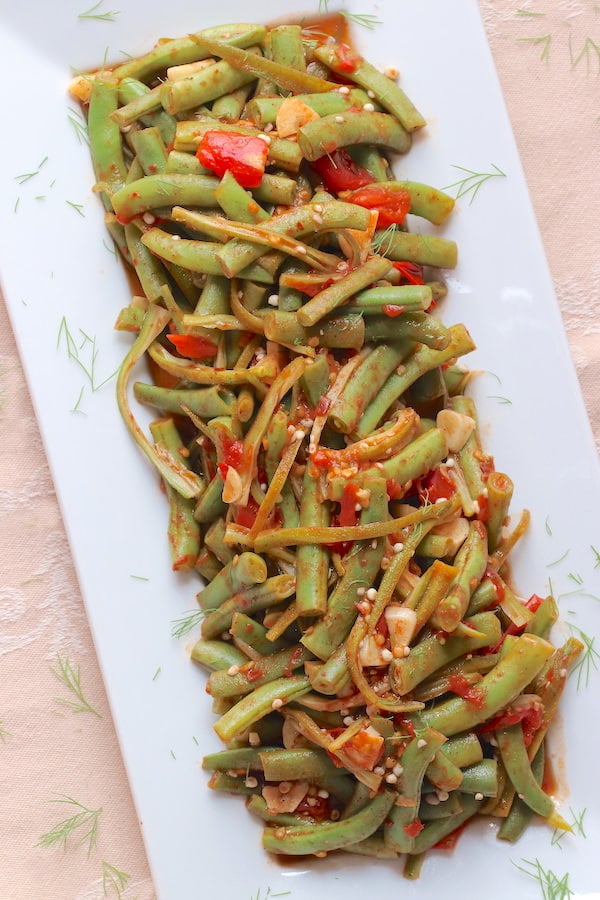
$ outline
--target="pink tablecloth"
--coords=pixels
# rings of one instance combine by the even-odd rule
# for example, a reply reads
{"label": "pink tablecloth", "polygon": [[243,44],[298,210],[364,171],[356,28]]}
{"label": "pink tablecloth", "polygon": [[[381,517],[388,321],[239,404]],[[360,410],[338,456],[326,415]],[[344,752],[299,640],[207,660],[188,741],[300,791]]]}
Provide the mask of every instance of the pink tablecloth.
{"label": "pink tablecloth", "polygon": [[[145,854],[54,491],[6,312],[0,307],[0,557],[2,564],[0,599],[0,896],[4,900],[90,900],[119,894],[102,868],[107,863],[130,877],[121,881],[121,896],[150,900],[154,895]],[[597,96],[600,73],[600,15],[598,5],[580,0],[481,0],[481,7],[545,245],[572,352],[596,438],[600,440],[600,249],[597,237],[600,218],[600,103]],[[100,809],[97,848],[88,856],[85,847],[45,849],[36,845],[41,835],[77,810],[48,802],[60,795],[70,795],[92,810]],[[51,671],[58,652],[78,666],[86,699],[102,714],[74,713],[54,699],[71,696]]]}

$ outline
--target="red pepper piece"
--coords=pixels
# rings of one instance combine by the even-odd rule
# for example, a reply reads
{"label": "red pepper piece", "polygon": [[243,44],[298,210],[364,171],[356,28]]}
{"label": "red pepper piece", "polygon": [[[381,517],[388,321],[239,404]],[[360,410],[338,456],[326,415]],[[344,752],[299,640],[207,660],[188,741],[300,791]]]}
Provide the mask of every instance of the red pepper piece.
{"label": "red pepper piece", "polygon": [[382,310],[383,314],[391,318],[397,317],[405,311],[405,307],[400,305],[394,304],[384,304]]}
{"label": "red pepper piece", "polygon": [[[356,494],[360,486],[352,482],[345,485],[340,504],[340,511],[338,515],[333,517],[332,524],[337,527],[355,526],[358,520],[355,507],[357,502]],[[341,556],[345,556],[353,546],[353,542],[349,541],[344,541],[326,545],[331,552],[336,552]]]}
{"label": "red pepper piece", "polygon": [[417,818],[408,824],[403,827],[404,832],[410,837],[417,837],[424,828],[425,827],[421,821]]}
{"label": "red pepper piece", "polygon": [[463,675],[451,675],[448,680],[448,684],[450,691],[461,697],[478,709],[482,709],[485,701],[483,692],[470,684],[468,680]]}
{"label": "red pepper piece", "polygon": [[255,521],[259,509],[258,505],[254,499],[250,497],[246,506],[238,508],[235,523],[245,528],[251,528]]}
{"label": "red pepper piece", "polygon": [[393,224],[402,224],[410,210],[411,205],[410,194],[404,188],[378,183],[364,186],[345,198],[349,202],[353,203],[368,209],[375,209],[380,213],[377,224],[378,228],[386,228]]}
{"label": "red pepper piece", "polygon": [[354,72],[362,60],[362,57],[354,51],[351,47],[344,43],[343,43],[338,46],[336,54],[336,60],[338,68],[343,72],[351,73]]}
{"label": "red pepper piece", "polygon": [[417,488],[419,497],[422,502],[434,503],[441,499],[449,499],[456,491],[455,485],[451,478],[447,475],[446,471],[440,468],[436,469],[417,479]]}
{"label": "red pepper piece", "polygon": [[401,284],[406,284],[421,285],[425,284],[422,267],[417,264],[409,262],[396,262],[398,261],[392,263],[393,267],[401,274]]}
{"label": "red pepper piece", "polygon": [[252,188],[260,185],[264,172],[268,154],[268,146],[266,142],[257,137],[230,132],[212,131],[207,131],[203,136],[198,148],[196,155],[202,165],[210,169],[219,176],[223,176],[229,170],[241,186],[247,188]]}
{"label": "red pepper piece", "polygon": [[217,346],[211,341],[204,337],[182,334],[173,333],[167,334],[167,338],[175,347],[180,355],[192,359],[206,359],[214,357],[217,352]]}
{"label": "red pepper piece", "polygon": [[343,149],[337,149],[330,154],[321,157],[313,162],[312,166],[323,182],[326,189],[335,193],[342,191],[353,191],[375,181],[375,177],[369,172],[353,161],[348,152]]}
{"label": "red pepper piece", "polygon": [[233,440],[223,435],[222,442],[222,459],[218,466],[221,475],[224,480],[227,476],[227,471],[230,466],[239,471],[239,466],[242,458],[243,450],[243,442],[238,440]]}

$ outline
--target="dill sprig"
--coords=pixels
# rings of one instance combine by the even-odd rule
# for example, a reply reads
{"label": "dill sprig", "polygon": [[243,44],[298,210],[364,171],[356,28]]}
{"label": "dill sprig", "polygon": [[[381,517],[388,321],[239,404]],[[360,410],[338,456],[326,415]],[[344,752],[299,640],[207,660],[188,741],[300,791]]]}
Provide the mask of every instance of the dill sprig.
{"label": "dill sprig", "polygon": [[533,37],[524,37],[516,39],[520,42],[529,43],[535,46],[541,46],[540,59],[542,61],[548,61],[552,39],[552,35],[550,34]]}
{"label": "dill sprig", "polygon": [[270,900],[273,898],[288,896],[292,893],[289,891],[275,893],[272,892],[270,887],[267,887],[266,893],[263,896],[261,888],[259,888],[256,894],[251,896],[250,900]]}
{"label": "dill sprig", "polygon": [[566,559],[570,552],[570,548],[569,548],[557,559],[550,563],[545,566],[548,568],[553,567],[558,565],[564,561]]}
{"label": "dill sprig", "polygon": [[36,169],[31,172],[21,174],[15,177],[15,182],[16,180],[20,186],[39,174],[42,168],[48,160],[48,158],[46,155],[39,164]]}
{"label": "dill sprig", "polygon": [[172,624],[171,636],[177,638],[183,637],[199,624],[207,615],[215,611],[214,609],[188,611],[185,615],[173,621]]}
{"label": "dill sprig", "polygon": [[0,721],[0,741],[2,741],[2,743],[6,743],[6,738],[11,736],[11,732],[7,730],[4,726],[4,725],[3,721]]}
{"label": "dill sprig", "polygon": [[450,190],[457,187],[456,200],[470,194],[469,206],[472,204],[482,186],[492,178],[507,177],[505,173],[498,167],[494,164],[491,164],[493,172],[477,172],[464,167],[453,164],[451,167],[461,172],[467,173],[464,177],[451,184],[446,186],[443,190]]}
{"label": "dill sprig", "polygon": [[99,0],[99,2],[82,13],[78,14],[78,19],[114,22],[116,18],[120,13],[119,11],[112,11],[100,12],[99,10],[105,0]]}
{"label": "dill sprig", "polygon": [[79,664],[75,667],[67,657],[62,657],[59,652],[57,655],[57,667],[50,667],[53,673],[67,688],[77,699],[71,699],[56,697],[54,698],[55,702],[59,703],[71,709],[74,713],[85,712],[89,712],[101,718],[102,714],[90,704],[84,696],[81,684],[81,674]]}
{"label": "dill sprig", "polygon": [[546,13],[538,12],[531,10],[523,8],[518,8],[516,11],[516,15],[519,17],[526,17],[530,18],[537,17],[544,17]]}
{"label": "dill sprig", "polygon": [[[587,839],[584,827],[584,819],[588,808],[585,808],[577,815],[571,807],[569,807],[572,818],[570,825],[573,831],[573,833]],[[562,850],[563,848],[561,843],[566,834],[565,830],[559,829],[554,829],[551,840],[551,846],[557,846]]]}
{"label": "dill sprig", "polygon": [[590,547],[594,556],[595,561],[594,564],[594,569],[598,568],[600,565],[600,551],[598,551],[592,544]]}
{"label": "dill sprig", "polygon": [[578,691],[583,683],[585,683],[585,688],[589,687],[590,678],[593,670],[598,670],[598,664],[600,661],[600,655],[595,647],[595,637],[586,633],[580,628],[572,623],[567,623],[572,635],[574,635],[580,639],[584,646],[584,650],[580,658],[572,672],[577,674],[577,681],[576,686]]}
{"label": "dill sprig", "polygon": [[384,23],[374,15],[368,14],[353,14],[343,10],[339,12],[346,20],[358,26],[366,28],[368,30],[373,30],[378,26]]}
{"label": "dill sprig", "polygon": [[569,884],[569,873],[565,873],[560,879],[551,869],[544,869],[542,865],[538,859],[532,860],[522,859],[521,862],[525,865],[521,866],[513,863],[520,871],[537,881],[542,893],[543,900],[569,900],[574,894]]}
{"label": "dill sprig", "polygon": [[161,667],[159,666],[156,670],[152,678],[152,681],[155,681],[160,674],[161,672]]}
{"label": "dill sprig", "polygon": [[499,404],[508,405],[512,405],[512,400],[506,397],[499,395],[488,395],[488,399],[492,399],[497,400]]}
{"label": "dill sprig", "polygon": [[586,65],[586,70],[589,74],[591,62],[595,56],[598,69],[600,73],[600,45],[591,38],[587,36],[578,55],[573,54],[571,36],[569,33],[569,50],[571,66],[574,70],[584,58]]}
{"label": "dill sprig", "polygon": [[390,250],[393,238],[397,232],[398,228],[397,224],[391,224],[383,231],[375,235],[372,241],[373,248],[376,253],[384,255]]}
{"label": "dill sprig", "polygon": [[547,516],[545,522],[545,529],[548,536],[552,536],[553,533],[550,524],[549,520],[549,516]]}
{"label": "dill sprig", "polygon": [[[58,350],[64,344],[66,348],[68,359],[73,361],[82,372],[92,392],[95,393],[116,375],[118,368],[105,378],[99,380],[96,371],[98,352],[96,337],[89,336],[83,329],[79,328],[79,343],[70,327],[64,315],[60,322],[56,346]],[[82,388],[75,406],[71,411],[80,412],[79,407],[83,394],[84,387]]]}
{"label": "dill sprig", "polygon": [[74,834],[79,838],[78,846],[88,843],[88,858],[97,843],[99,817],[102,812],[102,808],[94,809],[89,808],[72,797],[63,794],[59,798],[48,802],[66,804],[77,810],[74,814],[58,822],[52,829],[41,836],[36,846],[48,848],[60,844],[66,851],[69,839],[74,839]]}
{"label": "dill sprig", "polygon": [[79,204],[65,199],[65,203],[77,212],[80,216],[85,217],[85,212],[83,212],[83,204]]}
{"label": "dill sprig", "polygon": [[121,870],[104,860],[102,860],[102,885],[104,896],[108,896],[109,890],[114,889],[116,897],[121,898],[123,892],[126,888],[127,884],[131,877],[131,875]]}
{"label": "dill sprig", "polygon": [[80,110],[70,107],[67,116],[69,122],[73,128],[78,141],[81,144],[85,143],[89,145],[89,138],[87,122]]}

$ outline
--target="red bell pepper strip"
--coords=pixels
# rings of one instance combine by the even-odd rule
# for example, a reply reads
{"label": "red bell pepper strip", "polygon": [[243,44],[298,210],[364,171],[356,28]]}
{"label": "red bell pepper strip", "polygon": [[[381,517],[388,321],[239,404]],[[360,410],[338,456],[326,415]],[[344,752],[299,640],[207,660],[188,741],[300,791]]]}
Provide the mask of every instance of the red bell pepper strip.
{"label": "red bell pepper strip", "polygon": [[379,213],[378,228],[386,228],[393,224],[402,224],[410,211],[411,205],[410,194],[402,187],[378,183],[366,185],[348,195],[345,200],[368,209],[376,209]]}
{"label": "red bell pepper strip", "polygon": [[331,154],[320,157],[312,163],[313,170],[318,174],[327,190],[336,193],[343,191],[353,191],[375,181],[375,177],[369,172],[353,161],[348,152],[343,149],[336,149]]}
{"label": "red bell pepper strip", "polygon": [[180,355],[192,359],[208,359],[215,356],[218,348],[213,342],[204,337],[182,334],[173,333],[167,335],[167,339],[174,345]]}
{"label": "red bell pepper strip", "polygon": [[223,176],[226,171],[230,171],[240,185],[246,188],[258,187],[261,182],[264,172],[268,154],[268,146],[266,142],[258,137],[230,132],[212,131],[206,131],[203,136],[198,148],[196,155],[202,165],[210,169],[219,176]]}

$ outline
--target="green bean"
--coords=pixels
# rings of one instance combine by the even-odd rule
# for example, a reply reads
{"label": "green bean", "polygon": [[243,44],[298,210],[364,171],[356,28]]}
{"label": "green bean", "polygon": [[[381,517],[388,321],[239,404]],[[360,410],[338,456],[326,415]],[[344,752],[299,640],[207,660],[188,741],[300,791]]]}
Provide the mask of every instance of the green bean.
{"label": "green bean", "polygon": [[403,343],[399,345],[382,345],[374,348],[361,363],[353,379],[348,382],[338,398],[329,411],[329,418],[335,428],[340,431],[347,434],[355,431],[364,410],[379,392],[391,374],[401,362],[406,353],[406,347]]}
{"label": "green bean", "polygon": [[[224,60],[222,60],[185,78],[172,82],[164,82],[160,88],[160,101],[166,112],[172,115],[178,115],[183,112],[193,109],[230,93],[251,83],[255,79],[252,74],[243,71],[239,71]],[[258,52],[257,47],[248,52],[254,53]]]}
{"label": "green bean", "polygon": [[281,25],[270,30],[271,44],[271,57],[274,62],[300,71],[306,71],[306,64],[302,36],[302,28],[298,25]]}
{"label": "green bean", "polygon": [[250,83],[217,98],[213,103],[211,111],[213,116],[219,119],[233,122],[238,120],[241,116],[249,94],[252,88]]}
{"label": "green bean", "polygon": [[[295,181],[287,176],[265,173],[262,178],[261,183],[257,188],[252,189],[253,195],[262,202],[275,205],[294,206],[296,198],[297,185]],[[280,141],[276,142],[272,141],[271,147],[273,147],[271,161],[280,163],[288,161],[291,166],[295,165],[295,157],[292,149],[293,143]],[[290,151],[286,150],[289,143]]]}
{"label": "green bean", "polygon": [[197,594],[197,601],[202,609],[213,609],[219,606],[238,591],[242,591],[251,586],[264,583],[267,578],[267,567],[265,561],[255,553],[245,552],[235,558],[222,569],[218,576]]}
{"label": "green bean", "polygon": [[115,110],[110,114],[110,118],[118,129],[127,129],[139,119],[161,111],[160,92],[160,85],[143,93],[139,93],[129,102]]}
{"label": "green bean", "polygon": [[269,812],[266,802],[261,796],[255,794],[248,797],[246,804],[247,810],[262,819],[263,821],[273,825],[283,826],[296,825],[315,821],[311,816],[286,813],[281,813],[277,814]]}
{"label": "green bean", "polygon": [[321,397],[323,396],[329,385],[329,366],[326,353],[319,353],[311,364],[305,370],[301,378],[302,387],[309,402],[312,407],[316,407]]}
{"label": "green bean", "polygon": [[450,327],[451,342],[444,350],[435,350],[425,346],[418,346],[411,356],[405,359],[397,372],[392,374],[371,403],[366,409],[360,421],[357,432],[361,436],[366,436],[376,427],[393,402],[399,398],[420,376],[434,368],[447,362],[456,356],[460,356],[473,350],[475,346],[469,334],[463,325],[455,325]]}
{"label": "green bean", "polygon": [[119,80],[132,77],[145,81],[170,66],[188,64],[211,56],[211,52],[203,44],[204,39],[220,41],[243,47],[261,43],[267,32],[264,26],[248,24],[235,24],[206,29],[184,38],[159,43],[151,51],[136,59],[129,61],[114,69],[113,74]]}
{"label": "green bean", "polygon": [[[166,481],[165,486],[169,507],[169,518],[168,537],[171,553],[172,568],[177,571],[193,569],[200,551],[200,529],[193,515],[195,503],[193,499],[184,497]],[[182,442],[180,436],[172,419],[165,419],[151,423],[150,430],[156,445],[175,457],[183,467],[186,463],[179,450]]]}
{"label": "green bean", "polygon": [[328,694],[337,694],[350,678],[345,648],[343,644],[334,650],[328,660],[324,663],[312,674],[308,672],[313,688],[321,693]]}
{"label": "green bean", "polygon": [[426,770],[426,775],[429,781],[440,790],[453,791],[460,787],[463,780],[463,774],[460,768],[455,765],[445,754],[442,750],[438,750]]}
{"label": "green bean", "polygon": [[165,171],[168,174],[201,175],[213,175],[209,170],[201,166],[196,156],[189,153],[172,150],[168,155]]}
{"label": "green bean", "polygon": [[209,526],[204,535],[204,546],[213,553],[222,565],[224,566],[231,562],[235,555],[233,549],[224,543],[224,539],[226,527],[224,517],[219,517]]}
{"label": "green bean", "polygon": [[402,312],[425,310],[430,306],[432,299],[432,289],[426,285],[404,285],[402,286],[376,287],[359,292],[343,309],[350,311],[360,311],[365,315],[380,315],[386,305],[400,307]]}
{"label": "green bean", "polygon": [[540,671],[552,653],[552,646],[545,641],[532,635],[523,635],[516,639],[514,646],[478,684],[478,691],[482,697],[481,705],[476,706],[461,698],[454,698],[436,705],[420,714],[421,720],[426,724],[441,731],[448,736],[467,730],[489,718],[514,700],[518,695]]}
{"label": "green bean", "polygon": [[[531,821],[534,811],[521,797],[515,796],[508,815],[502,822],[497,833],[497,838],[514,843],[519,839]],[[544,775],[545,752],[543,743],[535,756],[531,765],[532,773],[537,784],[541,787]]]}
{"label": "green bean", "polygon": [[235,644],[248,656],[253,659],[263,656],[267,656],[286,648],[289,644],[285,639],[281,638],[271,642],[266,636],[267,630],[263,625],[242,613],[234,613],[230,628],[230,633]]}
{"label": "green bean", "polygon": [[269,214],[257,204],[250,193],[240,186],[228,169],[214,192],[215,198],[227,216],[240,222],[257,223],[269,218]]}
{"label": "green bean", "polygon": [[373,94],[376,101],[398,119],[407,131],[411,132],[423,127],[426,123],[422,116],[403,91],[390,79],[379,71],[373,66],[357,55],[356,60],[356,65],[349,74],[347,68],[339,54],[339,46],[324,45],[315,49],[315,57],[335,72],[343,75]]}
{"label": "green bean", "polygon": [[298,130],[298,143],[303,156],[306,160],[313,161],[339,148],[366,143],[392,150],[399,153],[406,153],[411,147],[411,137],[398,121],[388,114],[372,112],[365,116],[364,112],[347,111],[342,115],[333,115],[325,116],[304,125]]}
{"label": "green bean", "polygon": [[[325,93],[303,94],[297,95],[296,99],[302,102],[321,116],[345,112],[348,109],[362,105],[369,99],[365,92],[359,89],[354,89],[346,96],[336,91],[330,91]],[[275,124],[277,113],[285,98],[275,96],[273,97],[256,97],[247,104],[246,110],[248,118],[261,128],[268,124]]]}
{"label": "green bean", "polygon": [[244,591],[238,591],[234,596],[227,600],[217,609],[205,617],[201,628],[202,637],[206,639],[212,639],[228,630],[231,625],[233,615],[237,612],[251,613],[277,605],[292,595],[295,589],[295,579],[286,575],[270,577],[262,584]]}
{"label": "green bean", "polygon": [[208,787],[212,790],[221,791],[238,795],[249,796],[255,794],[259,791],[259,787],[249,787],[244,777],[235,777],[219,771],[215,771],[211,776],[208,783]]}
{"label": "green bean", "polygon": [[[469,493],[473,501],[480,502],[481,498],[486,496],[486,484],[483,476],[482,465],[486,458],[483,453],[478,428],[476,427],[472,432],[458,454],[458,461],[465,478]],[[477,425],[477,415],[473,399],[462,396],[457,396],[450,399],[450,408],[454,411],[472,418]]]}
{"label": "green bean", "polygon": [[[370,216],[368,210],[338,201],[332,201],[320,210],[314,210],[314,204],[307,204],[303,207],[278,216],[265,223],[263,228],[276,234],[283,234],[291,237],[304,238],[313,233],[334,230],[341,227],[346,227],[364,230],[368,227]],[[265,253],[265,248],[256,246],[245,241],[233,239],[217,254],[223,271],[228,277],[235,277],[243,268],[256,260]]]}
{"label": "green bean", "polygon": [[303,648],[291,647],[279,652],[255,661],[238,673],[232,674],[222,671],[213,673],[208,680],[206,690],[212,697],[240,697],[248,694],[259,687],[282,677],[290,677],[291,673],[311,658],[311,654]]}
{"label": "green bean", "polygon": [[479,762],[469,766],[463,769],[463,779],[460,787],[461,793],[475,794],[483,794],[484,797],[496,797],[498,793],[497,763],[495,759],[484,759]]}
{"label": "green bean", "polygon": [[159,130],[156,126],[137,131],[131,133],[131,141],[136,153],[137,158],[145,174],[148,175],[159,174],[165,171],[167,160],[167,151]]}
{"label": "green bean", "polygon": [[380,257],[373,256],[359,268],[353,271],[331,286],[321,291],[304,305],[297,313],[298,319],[301,325],[308,327],[315,324],[326,315],[338,307],[351,296],[385,275],[389,270],[390,266],[388,261]]}
{"label": "green bean", "polygon": [[90,148],[96,181],[103,186],[102,195],[105,207],[110,211],[112,197],[125,182],[127,171],[124,159],[120,130],[110,117],[111,112],[117,109],[117,87],[113,81],[97,76],[93,81],[88,114],[88,129]]}
{"label": "green bean", "polygon": [[305,780],[318,783],[324,778],[339,775],[341,769],[337,768],[324,750],[312,748],[278,749],[261,748],[260,759],[266,781],[274,781]]}
{"label": "green bean", "polygon": [[550,633],[552,627],[558,619],[559,611],[556,602],[552,596],[548,596],[542,602],[528,623],[525,628],[525,632],[547,639]]}
{"label": "green bean", "polygon": [[400,777],[399,791],[402,801],[402,806],[394,805],[385,824],[384,832],[386,845],[397,853],[412,852],[415,837],[410,832],[410,826],[417,821],[422,782],[426,771],[434,758],[436,753],[446,740],[444,735],[429,728],[418,728],[405,748],[401,758],[403,771]]}
{"label": "green bean", "polygon": [[486,481],[488,515],[486,523],[488,538],[489,553],[493,553],[497,548],[501,538],[502,528],[507,515],[513,492],[513,484],[511,479],[506,475],[496,472],[491,472]]}
{"label": "green bean", "polygon": [[466,733],[449,739],[444,746],[443,752],[447,758],[460,768],[464,768],[479,762],[483,759],[483,751],[479,739],[475,733]]}
{"label": "green bean", "polygon": [[316,341],[321,346],[331,348],[344,348],[361,349],[364,343],[365,331],[364,323],[360,315],[339,317],[323,320],[311,328],[305,328],[299,324],[296,313],[277,310],[265,314],[263,321],[266,339],[286,345],[305,345],[312,346]]}
{"label": "green bean", "polygon": [[196,521],[202,524],[210,523],[219,516],[224,515],[227,509],[226,504],[222,501],[223,481],[219,473],[211,479],[204,492],[197,502],[194,514]]}
{"label": "green bean", "polygon": [[[157,127],[165,144],[170,144],[173,140],[175,134],[176,120],[159,107],[157,111],[139,115],[139,120],[147,127]],[[126,78],[118,82],[118,98],[120,104],[125,105],[152,92],[143,82],[132,78]],[[154,108],[154,100],[151,104]]]}
{"label": "green bean", "polygon": [[211,176],[182,175],[161,173],[161,174],[147,176],[124,186],[113,195],[113,203],[116,213],[123,219],[128,220],[153,208],[180,205],[187,206],[217,207],[215,191],[219,183],[218,179]]}
{"label": "green bean", "polygon": [[393,260],[411,262],[421,265],[443,268],[455,268],[457,264],[457,246],[455,242],[438,236],[424,235],[397,231],[388,236],[379,251],[383,255]]}
{"label": "green bean", "polygon": [[419,878],[425,858],[425,853],[414,853],[406,855],[403,872],[403,877],[408,880],[416,880]]}
{"label": "green bean", "polygon": [[[316,616],[325,614],[327,607],[327,591],[329,567],[329,555],[325,546],[308,544],[297,548],[296,559],[296,572],[297,582],[296,603],[300,615]],[[318,473],[309,463],[305,468],[300,508],[299,527],[324,527],[329,525],[330,519],[326,505],[320,502],[320,490]]]}
{"label": "green bean", "polygon": [[451,336],[449,329],[436,319],[426,312],[415,311],[403,313],[394,318],[385,315],[379,316],[370,316],[366,322],[365,333],[366,340],[371,341],[385,340],[390,341],[408,340],[421,343],[433,349],[443,350],[450,344]]}
{"label": "green bean", "polygon": [[425,794],[420,804],[418,818],[423,822],[437,821],[443,819],[461,812],[463,808],[460,796],[457,792],[452,792],[446,800],[439,800],[437,793],[429,793]]}
{"label": "green bean", "polygon": [[[178,235],[172,235],[155,227],[144,233],[142,237],[142,245],[150,250],[155,255],[195,272],[213,275],[222,275],[222,270],[217,255],[221,245],[217,243],[179,239]],[[248,277],[253,280],[268,284],[273,283],[273,277],[259,266],[251,265],[239,273],[240,278]]]}
{"label": "green bean", "polygon": [[[336,648],[347,636],[357,615],[357,611],[354,605],[358,596],[357,591],[361,586],[366,589],[372,584],[376,573],[379,569],[383,554],[384,542],[380,539],[375,542],[362,540],[346,557],[346,571],[329,597],[327,611],[313,627],[312,631],[303,635],[301,643],[320,659],[327,660]],[[373,478],[369,483],[371,494],[369,506],[362,511],[360,519],[361,526],[383,520],[387,514],[387,496],[385,492],[385,481]]]}
{"label": "green bean", "polygon": [[538,783],[533,773],[524,741],[522,725],[519,723],[496,731],[496,737],[500,754],[509,778],[519,797],[535,812],[547,819],[556,827],[568,828],[556,811],[552,799],[546,794]]}
{"label": "green bean", "polygon": [[255,77],[265,77],[271,80],[282,90],[297,93],[304,93],[328,91],[332,89],[332,84],[319,78],[312,76],[305,72],[286,66],[264,57],[256,56],[245,50],[241,50],[214,40],[206,43],[213,54],[220,57],[230,63],[234,69]]}
{"label": "green bean", "polygon": [[422,681],[443,666],[456,659],[481,648],[495,645],[501,639],[501,626],[494,613],[482,613],[471,620],[474,627],[482,633],[481,637],[448,637],[441,641],[435,634],[424,639],[411,649],[410,655],[403,659],[394,660],[390,667],[390,682],[395,692],[400,696],[407,694]]}
{"label": "green bean", "polygon": [[468,537],[455,557],[454,564],[458,569],[455,581],[444,598],[440,602],[431,619],[434,628],[440,628],[450,633],[456,628],[466,612],[474,589],[482,579],[487,567],[487,534],[484,526],[478,520],[470,523]]}
{"label": "green bean", "polygon": [[429,823],[414,840],[413,847],[411,853],[420,854],[431,848],[469,820],[478,810],[479,802],[470,796],[461,794],[459,798],[462,806],[462,811],[453,815]]}
{"label": "green bean", "polygon": [[229,669],[233,665],[240,666],[247,662],[248,658],[243,652],[229,642],[217,640],[204,640],[200,639],[195,644],[191,652],[191,658],[195,661],[212,671],[225,670]]}
{"label": "green bean", "polygon": [[[349,152],[352,159],[359,165],[367,171],[371,173],[378,182],[387,182],[391,175],[389,165],[386,158],[382,155],[377,147],[366,144],[358,144],[351,147]],[[366,103],[370,102],[370,98],[361,91],[351,90],[350,95],[362,94],[353,105],[355,107],[362,106]]]}
{"label": "green bean", "polygon": [[[212,580],[219,572],[221,568],[221,564],[217,558],[206,548],[201,550],[195,566],[196,570],[203,579],[208,582]],[[194,517],[198,520],[196,516],[196,511],[194,511]]]}
{"label": "green bean", "polygon": [[310,690],[310,684],[307,678],[300,676],[291,676],[276,679],[255,689],[250,695],[246,696],[237,703],[217,721],[214,728],[218,736],[224,741],[230,740],[260,719],[270,713],[273,708],[273,703],[279,701],[283,704],[302,695]]}
{"label": "green bean", "polygon": [[357,843],[371,836],[385,820],[394,802],[394,796],[391,792],[378,794],[365,808],[351,817],[334,822],[325,822],[313,825],[286,827],[282,829],[267,829],[263,835],[263,846],[268,852],[289,855],[304,855],[317,852],[326,852]]}
{"label": "green bean", "polygon": [[176,413],[181,413],[183,405],[202,418],[212,418],[216,416],[231,416],[235,411],[235,399],[233,394],[217,386],[205,388],[191,389],[184,389],[166,388],[140,382],[135,382],[134,387],[134,394],[137,400],[152,406],[165,412]]}

